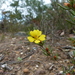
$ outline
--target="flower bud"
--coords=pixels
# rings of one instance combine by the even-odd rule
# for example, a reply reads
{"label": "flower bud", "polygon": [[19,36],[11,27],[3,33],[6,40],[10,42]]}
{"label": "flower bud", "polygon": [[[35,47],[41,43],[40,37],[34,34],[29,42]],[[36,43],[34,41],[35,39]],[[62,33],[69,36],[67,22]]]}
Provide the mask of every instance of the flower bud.
{"label": "flower bud", "polygon": [[72,1],[74,0],[69,0]]}
{"label": "flower bud", "polygon": [[57,56],[54,56],[55,61],[57,58]]}
{"label": "flower bud", "polygon": [[75,4],[74,3],[73,8],[75,8]]}
{"label": "flower bud", "polygon": [[68,75],[72,75],[69,73],[65,74]]}
{"label": "flower bud", "polygon": [[47,47],[46,49],[47,53],[49,50]]}
{"label": "flower bud", "polygon": [[64,3],[64,7],[65,6],[71,7],[71,4],[69,3]]}

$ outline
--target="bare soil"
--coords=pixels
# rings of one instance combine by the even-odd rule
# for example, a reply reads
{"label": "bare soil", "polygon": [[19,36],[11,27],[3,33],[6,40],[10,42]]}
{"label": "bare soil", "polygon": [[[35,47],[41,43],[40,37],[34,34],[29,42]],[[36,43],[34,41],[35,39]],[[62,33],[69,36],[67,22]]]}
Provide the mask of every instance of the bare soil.
{"label": "bare soil", "polygon": [[[0,58],[1,59],[0,62],[0,75],[66,75],[67,73],[68,72],[64,73],[64,71],[67,71],[69,67],[69,66],[74,67],[74,64],[71,61],[73,60],[69,57],[68,52],[72,51],[72,49],[64,49],[61,47],[67,46],[71,46],[71,44],[69,40],[68,41],[68,36],[65,37],[65,36],[58,38],[54,37],[52,42],[52,40],[49,35],[48,37],[45,44],[47,46],[51,46],[52,50],[53,50],[52,54],[54,54],[54,56],[58,55],[56,59],[55,60],[53,56],[47,56],[43,54],[41,49],[40,46],[39,46],[35,44],[31,43],[27,40],[27,36],[16,36],[12,37],[12,35],[8,33],[6,33],[2,34],[4,33],[0,34]],[[75,75],[75,74],[69,74],[71,75]],[[1,38],[2,36],[4,39]],[[74,68],[73,69],[75,70]]]}

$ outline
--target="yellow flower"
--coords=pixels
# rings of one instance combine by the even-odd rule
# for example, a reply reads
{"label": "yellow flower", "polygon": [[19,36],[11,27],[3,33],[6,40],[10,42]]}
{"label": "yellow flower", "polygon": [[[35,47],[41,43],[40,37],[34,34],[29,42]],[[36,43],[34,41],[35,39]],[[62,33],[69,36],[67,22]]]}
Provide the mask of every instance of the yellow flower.
{"label": "yellow flower", "polygon": [[42,31],[36,30],[32,30],[34,31],[30,31],[30,36],[26,38],[31,42],[33,42],[38,44],[39,43],[42,41],[44,41],[46,36],[42,34]]}

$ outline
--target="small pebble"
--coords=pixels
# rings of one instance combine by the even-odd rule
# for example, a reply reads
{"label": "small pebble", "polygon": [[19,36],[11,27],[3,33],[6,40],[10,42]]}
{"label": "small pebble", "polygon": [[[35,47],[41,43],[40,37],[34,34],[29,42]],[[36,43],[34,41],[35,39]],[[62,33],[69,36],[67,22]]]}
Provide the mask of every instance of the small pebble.
{"label": "small pebble", "polygon": [[63,74],[63,71],[60,71],[59,74]]}
{"label": "small pebble", "polygon": [[71,51],[67,54],[71,57],[69,58],[73,58],[74,54],[73,51]]}
{"label": "small pebble", "polygon": [[71,70],[75,67],[73,66],[71,66],[70,69]]}
{"label": "small pebble", "polygon": [[70,63],[70,61],[66,59],[66,60],[63,61],[66,63]]}
{"label": "small pebble", "polygon": [[33,47],[33,50],[37,50],[37,48],[35,47]]}
{"label": "small pebble", "polygon": [[49,63],[49,65],[52,65],[52,63]]}
{"label": "small pebble", "polygon": [[6,64],[1,65],[2,68],[4,68],[8,65]]}
{"label": "small pebble", "polygon": [[59,63],[63,63],[63,61],[59,61]]}
{"label": "small pebble", "polygon": [[46,64],[45,67],[46,70],[49,70],[50,65],[48,64]]}
{"label": "small pebble", "polygon": [[49,68],[50,71],[53,70],[54,66],[55,65],[51,65]]}
{"label": "small pebble", "polygon": [[11,43],[10,45],[13,46],[15,45]]}
{"label": "small pebble", "polygon": [[26,69],[23,69],[24,74],[25,73],[29,73],[30,72],[29,69],[25,68]]}
{"label": "small pebble", "polygon": [[22,55],[23,53],[24,52],[19,53]]}
{"label": "small pebble", "polygon": [[22,49],[24,49],[24,46],[22,46]]}
{"label": "small pebble", "polygon": [[36,69],[37,68],[40,66],[36,65]]}
{"label": "small pebble", "polygon": [[15,38],[12,38],[12,40],[16,40],[16,36]]}
{"label": "small pebble", "polygon": [[29,49],[31,48],[27,47],[28,50],[31,50]]}
{"label": "small pebble", "polygon": [[13,68],[14,67],[10,67],[6,64],[1,65],[2,68],[6,68],[8,70],[12,70]]}
{"label": "small pebble", "polygon": [[23,65],[28,66],[29,66],[29,63],[26,63]]}

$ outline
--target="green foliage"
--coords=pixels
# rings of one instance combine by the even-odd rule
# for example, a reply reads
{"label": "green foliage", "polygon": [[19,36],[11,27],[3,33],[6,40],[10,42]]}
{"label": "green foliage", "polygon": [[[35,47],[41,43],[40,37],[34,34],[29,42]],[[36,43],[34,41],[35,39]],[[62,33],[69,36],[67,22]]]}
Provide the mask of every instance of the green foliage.
{"label": "green foliage", "polygon": [[44,55],[49,56],[53,55],[52,54],[52,48],[51,47],[47,47],[43,49],[42,50]]}
{"label": "green foliage", "polygon": [[[68,12],[64,10],[59,6],[58,5],[58,4],[62,4],[63,2],[64,1],[60,2],[58,1],[60,0],[51,0],[51,3],[48,5],[44,4],[43,0],[22,0],[24,1],[16,0],[16,1],[14,0],[13,1],[10,5],[12,8],[13,9],[14,7],[14,10],[12,11],[6,12],[8,13],[4,15],[6,15],[6,19],[5,17],[6,20],[9,19],[9,21],[6,21],[5,24],[10,27],[10,25],[13,29],[13,27],[17,27],[12,25],[16,25],[18,23],[20,25],[25,25],[25,30],[23,27],[22,31],[24,29],[25,31],[30,30],[37,29],[37,28],[41,30],[46,34],[50,33],[53,31],[51,30],[55,30],[52,32],[56,32],[57,29],[65,29],[65,30],[69,28],[70,26],[71,28],[70,24],[68,24],[65,20],[69,14],[70,13],[66,13]],[[28,14],[26,15],[22,13],[24,11],[24,13],[26,9],[27,10]],[[17,8],[25,8],[25,10],[22,11],[19,9]],[[15,28],[17,29],[19,27]]]}
{"label": "green foliage", "polygon": [[20,57],[16,58],[19,60],[17,61],[22,61],[22,58]]}
{"label": "green foliage", "polygon": [[75,30],[75,25],[74,27],[75,23],[75,0],[67,0],[69,1],[65,4],[67,5],[63,4],[66,6],[61,6],[59,3],[59,6],[71,14],[70,15],[69,17],[68,15],[69,19],[65,20],[72,26],[70,27],[71,29],[74,28]]}
{"label": "green foliage", "polygon": [[70,40],[73,46],[75,46],[75,38],[70,38],[67,40]]}
{"label": "green foliage", "polygon": [[[65,29],[65,30],[69,28],[70,27],[69,24],[64,20],[68,18],[67,17],[69,13],[68,13],[59,6],[58,5],[57,3],[60,3],[59,0],[51,0],[51,4],[49,5],[44,5],[44,2],[43,4],[42,0],[41,1],[35,0],[36,1],[33,0],[29,1],[31,0],[26,0],[26,7],[29,7],[28,10],[33,10],[36,15],[36,17],[35,19],[32,11],[29,11],[27,12],[31,14],[29,16],[33,17],[31,18],[32,20],[31,19],[32,23],[33,25],[34,23],[34,26],[41,30],[46,34],[50,32],[55,29],[55,30],[60,29]],[[61,3],[62,5],[62,2]]]}
{"label": "green foliage", "polygon": [[63,67],[63,75],[66,75],[64,74],[69,75],[74,75],[75,73],[73,68],[71,69],[72,66],[69,65],[67,68]]}

